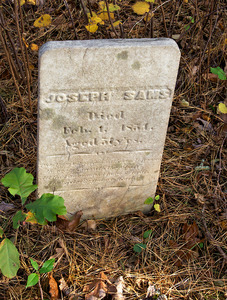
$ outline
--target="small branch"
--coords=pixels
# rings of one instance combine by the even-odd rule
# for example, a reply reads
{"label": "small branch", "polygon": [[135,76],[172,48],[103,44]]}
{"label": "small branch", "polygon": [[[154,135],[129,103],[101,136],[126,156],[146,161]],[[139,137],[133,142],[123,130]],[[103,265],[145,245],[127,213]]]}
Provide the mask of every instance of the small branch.
{"label": "small branch", "polygon": [[39,276],[39,281],[38,282],[40,290],[40,294],[41,300],[45,299],[43,297],[43,292],[40,281],[40,277]]}
{"label": "small branch", "polygon": [[112,19],[111,18],[108,4],[107,0],[105,0],[106,8],[107,6],[107,11],[109,19],[111,26],[112,29],[116,36],[117,37],[119,37],[116,31],[114,26],[113,25]]}
{"label": "small branch", "polygon": [[75,26],[72,15],[67,2],[68,1],[64,0],[64,5],[65,3],[66,8],[68,11],[71,21],[74,31],[75,35],[75,39],[78,40],[78,36],[77,35]]}
{"label": "small branch", "polygon": [[22,108],[25,113],[26,113],[25,106],[24,108],[24,103],[19,89],[16,78],[15,77],[11,62],[9,54],[7,50],[7,49],[2,33],[2,29],[0,25],[0,37],[3,47],[5,53],[7,58],[10,69],[10,71],[12,75],[15,86],[19,97]]}
{"label": "small branch", "polygon": [[217,243],[212,235],[209,231],[207,227],[206,221],[204,215],[205,210],[205,206],[204,204],[202,211],[202,219],[205,230],[205,235],[206,235],[208,240],[216,247],[219,252],[223,257],[224,259],[224,263],[227,263],[227,256],[220,246]]}

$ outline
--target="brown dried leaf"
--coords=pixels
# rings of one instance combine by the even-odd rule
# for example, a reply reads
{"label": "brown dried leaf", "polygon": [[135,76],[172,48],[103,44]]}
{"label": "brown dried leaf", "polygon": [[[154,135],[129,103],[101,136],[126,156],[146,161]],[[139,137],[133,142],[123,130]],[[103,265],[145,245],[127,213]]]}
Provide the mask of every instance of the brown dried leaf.
{"label": "brown dried leaf", "polygon": [[72,220],[70,221],[66,219],[62,218],[62,216],[58,216],[57,219],[56,224],[57,228],[63,231],[66,231],[73,232],[78,225],[79,225],[81,217],[83,214],[84,213],[80,210],[81,211],[76,212],[73,216]]}
{"label": "brown dried leaf", "polygon": [[116,293],[113,298],[115,300],[123,300],[126,298],[123,295],[123,290],[125,286],[125,285],[124,281],[123,276],[120,276],[116,281],[115,283],[116,287],[116,291],[117,289]]}
{"label": "brown dried leaf", "polygon": [[51,296],[51,299],[54,300],[58,300],[59,298],[59,293],[58,286],[56,281],[51,273],[48,273],[49,283],[49,288],[50,286],[49,292]]}
{"label": "brown dried leaf", "polygon": [[70,289],[66,282],[64,278],[63,277],[59,280],[60,286],[59,284],[59,288],[67,297],[70,293]]}
{"label": "brown dried leaf", "polygon": [[7,203],[3,201],[0,203],[0,215],[3,211],[4,213],[15,208],[15,206],[13,204]]}

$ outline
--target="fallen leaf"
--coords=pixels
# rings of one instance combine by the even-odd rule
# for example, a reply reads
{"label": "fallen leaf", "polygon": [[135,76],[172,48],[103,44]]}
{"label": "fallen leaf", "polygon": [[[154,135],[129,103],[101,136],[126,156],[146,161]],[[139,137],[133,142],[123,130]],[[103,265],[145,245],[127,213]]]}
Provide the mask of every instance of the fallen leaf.
{"label": "fallen leaf", "polygon": [[[102,19],[103,21],[108,20],[109,20],[109,16],[107,12],[105,11],[100,12],[98,13],[98,17]],[[114,13],[110,13],[110,17],[113,21],[114,19]]]}
{"label": "fallen leaf", "polygon": [[61,290],[64,294],[64,295],[68,296],[69,295],[71,291],[69,287],[65,281],[66,280],[62,277],[59,281],[60,285],[59,286],[60,292]]}
{"label": "fallen leaf", "polygon": [[46,14],[42,15],[35,21],[33,25],[36,27],[40,28],[42,27],[46,27],[50,25],[52,20],[51,16],[49,14]]}
{"label": "fallen leaf", "polygon": [[1,202],[0,203],[0,215],[3,211],[4,213],[15,208],[15,206],[13,204],[7,203],[3,201]]}
{"label": "fallen leaf", "polygon": [[58,215],[56,223],[56,227],[63,231],[66,231],[73,232],[78,225],[79,225],[81,217],[83,214],[84,213],[80,210],[81,211],[76,212],[73,216],[72,220],[70,221],[66,219],[63,219],[62,216],[60,218]]}
{"label": "fallen leaf", "polygon": [[37,44],[32,43],[30,47],[32,51],[38,51],[39,48]]}
{"label": "fallen leaf", "polygon": [[21,0],[20,3],[21,6],[25,4],[25,3],[28,4],[32,5],[36,5],[36,0]]}
{"label": "fallen leaf", "polygon": [[160,213],[161,212],[160,205],[158,204],[154,204],[154,209],[158,212]]}
{"label": "fallen leaf", "polygon": [[49,282],[49,292],[51,296],[51,300],[58,300],[60,296],[59,297],[59,292],[57,283],[52,274],[50,273],[48,274]]}
{"label": "fallen leaf", "polygon": [[133,10],[136,14],[141,15],[146,14],[144,13],[149,12],[150,8],[149,4],[146,2],[139,1],[135,3],[132,7]]}
{"label": "fallen leaf", "polygon": [[86,220],[86,230],[91,231],[95,231],[97,226],[96,221],[94,220]]}
{"label": "fallen leaf", "polygon": [[89,292],[89,293],[85,295],[85,300],[97,300],[102,299],[108,294],[112,294],[117,292],[117,290],[116,288],[110,281],[104,273],[105,272],[100,272],[99,274],[99,278],[94,280],[93,281],[92,283],[84,287],[83,291],[85,292]]}
{"label": "fallen leaf", "polygon": [[123,292],[125,285],[124,281],[123,276],[121,276],[116,280],[115,284],[116,286],[116,290],[117,290],[115,295],[113,297],[114,300],[123,300],[126,298],[123,296]]}
{"label": "fallen leaf", "polygon": [[223,103],[219,103],[218,108],[218,110],[220,113],[227,114],[227,108],[225,104]]}

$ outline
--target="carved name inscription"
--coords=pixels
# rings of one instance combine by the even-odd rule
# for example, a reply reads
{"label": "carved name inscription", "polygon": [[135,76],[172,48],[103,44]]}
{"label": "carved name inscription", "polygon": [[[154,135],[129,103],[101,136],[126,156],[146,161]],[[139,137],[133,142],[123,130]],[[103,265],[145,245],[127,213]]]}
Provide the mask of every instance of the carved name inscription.
{"label": "carved name inscription", "polygon": [[[54,93],[50,93],[45,101],[48,103],[53,103],[55,102],[59,103],[64,102],[92,102],[107,101],[111,100],[111,92],[99,92],[93,91],[91,92],[85,91],[81,92],[67,93],[62,92]],[[164,89],[158,89],[140,90],[134,91],[136,90],[129,90],[122,93],[121,98],[121,99],[126,100],[141,100],[164,99],[168,99],[171,95],[171,91],[172,90],[163,88]]]}
{"label": "carved name inscription", "polygon": [[69,214],[82,209],[84,218],[105,218],[140,210],[147,211],[151,208],[143,204],[146,198],[154,196],[156,188],[176,77],[178,63],[173,62],[170,54],[177,53],[177,62],[179,55],[176,44],[171,40],[156,43],[149,40],[100,41],[94,40],[88,41],[49,43],[41,50],[40,59],[39,121],[38,174],[39,195],[50,192],[63,197]]}

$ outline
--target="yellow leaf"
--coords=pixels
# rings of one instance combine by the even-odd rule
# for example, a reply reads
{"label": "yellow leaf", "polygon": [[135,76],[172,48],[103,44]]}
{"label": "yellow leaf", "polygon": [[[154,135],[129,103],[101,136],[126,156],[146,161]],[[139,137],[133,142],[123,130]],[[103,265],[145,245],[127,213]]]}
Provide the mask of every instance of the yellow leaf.
{"label": "yellow leaf", "polygon": [[42,28],[40,27],[46,27],[50,25],[51,24],[51,20],[52,20],[50,15],[49,14],[45,14],[43,15],[42,15],[35,21],[33,25],[36,27]]}
{"label": "yellow leaf", "polygon": [[119,20],[113,23],[114,28],[115,27],[119,25],[120,23],[121,25],[121,20]]}
{"label": "yellow leaf", "polygon": [[99,24],[104,24],[102,19],[96,15],[96,16],[91,17],[90,21],[92,24],[96,24],[101,23]]}
{"label": "yellow leaf", "polygon": [[223,103],[219,103],[218,107],[218,111],[224,114],[227,114],[227,108],[225,104]]}
{"label": "yellow leaf", "polygon": [[34,70],[35,69],[34,65],[30,64],[29,65],[29,70]]}
{"label": "yellow leaf", "polygon": [[106,5],[104,1],[100,1],[98,4],[101,11],[102,9],[102,11],[106,10]]}
{"label": "yellow leaf", "polygon": [[161,212],[160,205],[158,204],[154,204],[154,208],[157,212]]}
{"label": "yellow leaf", "polygon": [[25,4],[25,3],[28,4],[32,5],[36,5],[36,0],[30,0],[24,1],[26,0],[20,0],[20,4],[21,6]]}
{"label": "yellow leaf", "polygon": [[26,217],[25,221],[32,224],[37,224],[38,223],[34,215],[30,210],[26,215]]}
{"label": "yellow leaf", "polygon": [[[109,20],[109,17],[107,12],[105,11],[102,12],[101,11],[99,15],[98,15],[103,21],[108,20]],[[111,19],[114,19],[114,13],[110,13],[110,15]]]}
{"label": "yellow leaf", "polygon": [[145,0],[146,2],[155,3],[155,0]]}
{"label": "yellow leaf", "polygon": [[95,22],[95,24],[89,24],[86,26],[85,27],[87,30],[88,31],[92,33],[96,32],[98,28],[98,26]]}
{"label": "yellow leaf", "polygon": [[141,15],[146,14],[144,13],[149,12],[149,4],[146,2],[139,1],[135,3],[132,7],[133,10],[136,14]]}
{"label": "yellow leaf", "polygon": [[32,43],[30,47],[32,51],[38,51],[39,48],[37,44]]}

